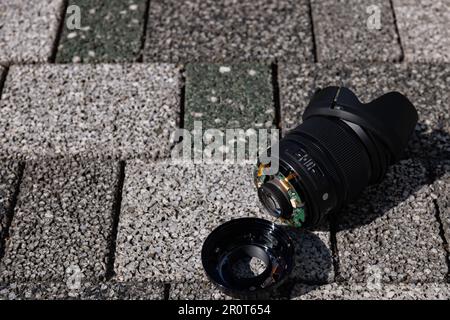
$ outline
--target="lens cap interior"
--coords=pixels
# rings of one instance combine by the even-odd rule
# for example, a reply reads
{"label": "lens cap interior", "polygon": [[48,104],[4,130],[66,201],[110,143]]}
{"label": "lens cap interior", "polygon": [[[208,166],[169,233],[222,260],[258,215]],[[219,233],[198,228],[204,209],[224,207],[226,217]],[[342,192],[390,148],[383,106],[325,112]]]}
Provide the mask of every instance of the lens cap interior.
{"label": "lens cap interior", "polygon": [[293,268],[294,252],[293,242],[283,229],[269,221],[257,218],[242,218],[229,221],[219,226],[208,236],[203,245],[202,252],[202,263],[208,277],[218,288],[228,295],[238,298],[255,298],[270,296],[274,289],[284,281]]}

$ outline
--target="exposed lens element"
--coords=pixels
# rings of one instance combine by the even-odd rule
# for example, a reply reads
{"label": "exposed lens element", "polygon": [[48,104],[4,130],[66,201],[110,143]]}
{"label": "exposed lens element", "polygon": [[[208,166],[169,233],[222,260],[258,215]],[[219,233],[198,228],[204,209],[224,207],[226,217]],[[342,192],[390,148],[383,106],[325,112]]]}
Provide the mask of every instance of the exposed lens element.
{"label": "exposed lens element", "polygon": [[406,146],[418,119],[416,110],[406,97],[396,92],[388,93],[369,103],[363,105],[350,89],[339,87],[328,87],[315,93],[303,115],[303,123],[288,133],[279,142],[279,172],[274,175],[266,175],[264,170],[267,165],[258,162],[254,176],[259,198],[268,213],[285,220],[295,226],[314,226],[321,222],[327,214],[337,211],[345,204],[355,199],[368,184],[379,182],[384,176],[388,166],[398,159]]}

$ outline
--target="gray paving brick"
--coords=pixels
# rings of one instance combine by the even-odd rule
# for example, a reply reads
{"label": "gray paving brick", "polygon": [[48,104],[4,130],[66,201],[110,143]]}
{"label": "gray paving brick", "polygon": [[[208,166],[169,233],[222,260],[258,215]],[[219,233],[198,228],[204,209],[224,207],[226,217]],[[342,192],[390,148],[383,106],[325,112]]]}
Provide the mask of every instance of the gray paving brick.
{"label": "gray paving brick", "polygon": [[171,284],[169,294],[169,299],[172,300],[230,300],[231,298],[216,288],[212,283],[208,282],[202,282],[198,281],[196,282],[185,282],[175,283]]}
{"label": "gray paving brick", "polygon": [[327,65],[323,64],[303,64],[297,65],[284,63],[279,65],[278,78],[280,94],[281,110],[281,128],[283,134],[292,129],[302,122],[302,115],[310,99],[317,88],[316,83],[320,78],[328,79],[329,85],[340,85],[341,79],[345,77],[344,72],[344,68],[331,63]]}
{"label": "gray paving brick", "polygon": [[68,287],[67,283],[61,282],[20,282],[16,283],[0,284],[0,300],[25,300],[29,299],[36,300],[72,299],[93,300],[162,300],[164,297],[164,286],[161,284],[146,282],[131,282],[123,283],[115,281],[107,281],[109,282],[91,283],[83,283],[82,288],[78,289]]}
{"label": "gray paving brick", "polygon": [[81,29],[73,29],[72,25],[67,23],[69,18],[74,14],[71,10],[66,13],[66,21],[58,49],[56,62],[131,62],[135,61],[139,58],[144,30],[144,23],[146,4],[147,0],[69,0],[69,6],[76,5],[80,8],[81,16]]}
{"label": "gray paving brick", "polygon": [[[349,61],[365,60],[376,61],[392,61],[399,60],[401,56],[401,48],[399,44],[393,14],[391,8],[390,2],[385,0],[354,0],[350,1],[320,0],[312,0],[312,9],[318,61],[330,60]],[[379,28],[369,28],[371,22],[370,18],[373,13],[372,8],[376,8],[379,12],[380,16],[380,23]]]}
{"label": "gray paving brick", "polygon": [[95,281],[105,276],[113,219],[113,204],[118,183],[119,169],[118,163],[110,161],[95,161],[83,162],[74,159],[68,160],[27,162],[25,169],[19,196],[10,230],[10,236],[6,244],[5,255],[0,263],[0,277],[2,283],[21,282],[57,282],[70,283],[79,279],[85,281]]}
{"label": "gray paving brick", "polygon": [[0,3],[0,62],[5,64],[14,63],[45,62],[51,57],[53,48],[61,18],[63,9],[63,0],[48,0],[38,1],[16,0],[2,0]]}
{"label": "gray paving brick", "polygon": [[275,59],[309,61],[313,61],[313,45],[308,4],[308,0],[234,1],[193,0],[182,2],[170,0],[158,0],[151,2],[146,44],[145,61],[181,62],[207,62],[271,60]]}
{"label": "gray paving brick", "polygon": [[334,283],[319,287],[315,286],[302,285],[300,284],[295,286],[292,292],[292,298],[297,300],[448,300],[450,296],[450,285],[444,283],[436,284],[438,283],[398,284],[383,285],[380,287],[368,287],[366,283],[360,284],[338,284]]}
{"label": "gray paving brick", "polygon": [[438,206],[439,213],[440,219],[446,240],[447,242],[447,251],[450,252],[450,248],[448,244],[450,244],[450,160],[446,160],[441,162],[436,163],[436,170],[435,175],[436,179],[432,186],[432,191],[431,196],[436,202]]}
{"label": "gray paving brick", "polygon": [[273,102],[273,90],[271,80],[271,70],[268,65],[252,64],[234,64],[230,65],[212,64],[189,64],[186,68],[186,95],[185,118],[185,128],[192,130],[194,126],[194,121],[202,121],[203,129],[212,128],[222,129],[239,128],[245,129],[254,128],[269,128],[274,126],[275,118],[275,110]]}
{"label": "gray paving brick", "polygon": [[[174,165],[167,162],[148,163],[138,160],[127,164],[120,221],[118,231],[115,267],[118,280],[122,281],[146,279],[157,281],[181,282],[186,281],[206,281],[200,259],[200,252],[203,241],[213,228],[231,219],[246,216],[255,216],[271,220],[270,216],[261,212],[252,179],[251,165],[226,165],[222,164]],[[298,263],[292,277],[315,281],[332,278],[333,274],[330,258],[331,254],[327,242],[323,243],[325,236],[300,233],[293,233],[296,249],[297,260],[304,263]]]}
{"label": "gray paving brick", "polygon": [[384,181],[377,185],[367,188],[358,200],[341,213],[337,236],[341,276],[345,279],[355,282],[363,282],[372,277],[377,277],[383,282],[407,282],[411,283],[422,282],[442,282],[447,274],[446,256],[442,240],[439,234],[439,226],[431,196],[431,190],[427,183],[427,172],[418,160],[405,160],[390,168]]}
{"label": "gray paving brick", "polygon": [[11,209],[13,197],[15,191],[18,186],[19,174],[19,163],[15,162],[7,161],[0,161],[0,253],[3,252],[3,240],[7,231],[7,226],[9,222],[10,217],[9,216]]}
{"label": "gray paving brick", "polygon": [[393,0],[397,23],[405,56],[405,60],[410,61],[450,62],[450,1],[446,0]]}
{"label": "gray paving brick", "polygon": [[97,65],[61,65],[11,66],[0,102],[0,112],[4,115],[0,119],[0,152],[6,156],[27,159],[39,157],[52,157],[74,155],[91,158],[102,158],[155,157],[167,155],[170,148],[170,135],[177,127],[179,108],[179,71],[175,66],[166,64],[150,64],[118,65],[101,64]]}
{"label": "gray paving brick", "polygon": [[446,88],[450,78],[450,65],[444,64],[438,65],[420,64],[354,63],[339,65],[332,63],[310,65],[296,65],[284,64],[280,66],[279,76],[281,104],[281,121],[283,129],[290,128],[301,123],[301,116],[315,89],[332,85],[343,85],[353,89],[362,102],[368,102],[389,91],[398,91],[404,94],[410,99],[417,109],[419,114],[419,124],[416,128],[416,135],[412,137],[406,155],[417,157],[447,158],[450,153],[450,107],[447,102],[450,98],[450,94]]}

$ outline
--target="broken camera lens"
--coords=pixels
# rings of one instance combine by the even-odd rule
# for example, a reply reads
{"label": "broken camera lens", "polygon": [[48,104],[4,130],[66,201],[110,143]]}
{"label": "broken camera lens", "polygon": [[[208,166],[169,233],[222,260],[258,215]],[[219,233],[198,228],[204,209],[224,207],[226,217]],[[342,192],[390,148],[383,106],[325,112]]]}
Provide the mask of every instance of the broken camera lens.
{"label": "broken camera lens", "polygon": [[285,231],[281,227],[263,219],[253,218],[242,218],[229,221],[219,226],[208,236],[203,245],[201,257],[204,269],[210,280],[228,295],[238,298],[255,298],[267,297],[284,281],[291,271],[293,266],[294,248],[292,241]]}
{"label": "broken camera lens", "polygon": [[254,176],[260,201],[267,212],[288,222],[297,227],[304,226],[308,227],[317,225],[329,214],[338,210],[345,204],[355,199],[368,184],[379,182],[384,176],[388,166],[398,160],[406,146],[419,117],[414,107],[406,97],[397,92],[390,92],[366,104],[361,103],[353,92],[344,87],[328,87],[316,92],[303,114],[303,123],[286,134],[278,143],[278,170],[274,173],[268,174],[266,170],[271,165],[258,161]]}

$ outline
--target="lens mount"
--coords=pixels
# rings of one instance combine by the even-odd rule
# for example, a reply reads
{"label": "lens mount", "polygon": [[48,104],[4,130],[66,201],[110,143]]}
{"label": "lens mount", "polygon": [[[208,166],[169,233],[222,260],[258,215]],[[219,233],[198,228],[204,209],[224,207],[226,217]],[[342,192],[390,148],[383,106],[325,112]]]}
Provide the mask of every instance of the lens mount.
{"label": "lens mount", "polygon": [[[219,226],[208,236],[203,245],[202,252],[202,261],[204,269],[208,277],[220,290],[229,295],[238,298],[259,298],[270,295],[273,291],[277,287],[286,279],[293,267],[294,247],[291,239],[282,228],[266,220],[255,218],[242,218],[229,221]],[[263,268],[258,268],[259,272],[252,270],[251,261],[259,261]]]}
{"label": "lens mount", "polygon": [[298,191],[302,189],[298,174],[292,169],[284,166],[284,163],[280,163],[280,171],[275,175],[266,175],[263,170],[265,165],[258,162],[254,172],[254,181],[257,187],[258,192],[258,196],[266,212],[277,218],[281,219],[285,222],[296,227],[300,227],[305,223],[307,209],[305,196]]}

